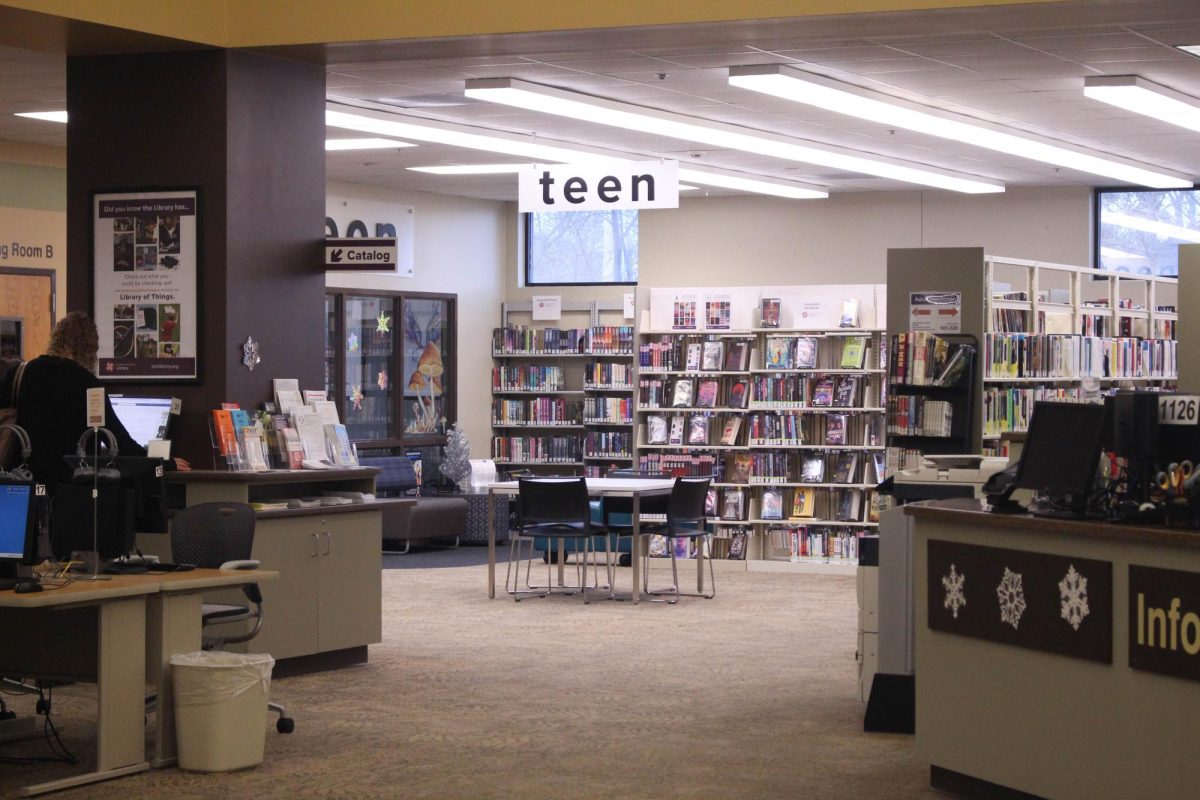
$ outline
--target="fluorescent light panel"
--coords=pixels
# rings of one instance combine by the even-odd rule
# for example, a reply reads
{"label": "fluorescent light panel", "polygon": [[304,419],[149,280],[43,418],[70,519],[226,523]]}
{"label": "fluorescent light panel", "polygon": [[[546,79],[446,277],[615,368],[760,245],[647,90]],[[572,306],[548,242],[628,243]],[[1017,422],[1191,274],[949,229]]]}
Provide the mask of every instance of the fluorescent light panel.
{"label": "fluorescent light panel", "polygon": [[947,170],[877,156],[868,156],[856,151],[817,145],[792,138],[721,123],[700,120],[690,117],[506,78],[468,80],[465,94],[472,98],[609,126],[803,163],[812,164],[911,183],[967,193],[1003,192],[1003,184]]}
{"label": "fluorescent light panel", "polygon": [[1176,48],[1194,56],[1200,57],[1200,45],[1180,45]]}
{"label": "fluorescent light panel", "polygon": [[1015,132],[1002,126],[906,101],[787,67],[770,65],[764,66],[731,68],[729,81],[731,85],[866,120],[985,148],[1061,167],[1072,169],[1134,184],[1161,189],[1190,187],[1193,181],[1180,174],[1152,168],[1022,132]]}
{"label": "fluorescent light panel", "polygon": [[59,111],[20,112],[13,114],[16,116],[59,123],[66,124],[68,120],[68,113],[64,110]]}
{"label": "fluorescent light panel", "polygon": [[[463,126],[392,114],[385,119],[326,108],[326,126],[447,145],[524,158],[535,163],[608,163],[645,160],[649,157],[633,154],[616,154],[540,142],[531,137],[495,133],[483,134],[467,131]],[[693,183],[794,199],[822,199],[829,195],[822,189],[798,182],[777,180],[727,170],[680,168],[679,177]]]}
{"label": "fluorescent light panel", "polygon": [[471,175],[515,173],[527,165],[519,164],[466,164],[462,165],[431,166],[423,167],[408,167],[407,170],[439,175]]}
{"label": "fluorescent light panel", "polygon": [[380,138],[346,138],[342,139],[326,139],[325,144],[326,151],[342,151],[376,149],[389,149],[415,147],[412,143]]}
{"label": "fluorescent light panel", "polygon": [[1164,87],[1136,76],[1099,76],[1085,78],[1084,92],[1085,96],[1131,112],[1137,113],[1195,131],[1200,131],[1200,100]]}

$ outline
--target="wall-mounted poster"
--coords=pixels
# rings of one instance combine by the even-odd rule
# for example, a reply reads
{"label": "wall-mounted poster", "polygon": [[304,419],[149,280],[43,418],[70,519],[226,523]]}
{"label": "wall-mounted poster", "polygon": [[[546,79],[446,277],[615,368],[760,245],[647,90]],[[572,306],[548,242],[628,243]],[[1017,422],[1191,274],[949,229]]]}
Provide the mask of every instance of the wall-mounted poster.
{"label": "wall-mounted poster", "polygon": [[197,305],[198,283],[198,192],[194,189],[94,194],[93,200],[93,233],[94,317],[99,333],[99,378],[104,379],[153,380],[184,380],[197,378],[198,350]]}

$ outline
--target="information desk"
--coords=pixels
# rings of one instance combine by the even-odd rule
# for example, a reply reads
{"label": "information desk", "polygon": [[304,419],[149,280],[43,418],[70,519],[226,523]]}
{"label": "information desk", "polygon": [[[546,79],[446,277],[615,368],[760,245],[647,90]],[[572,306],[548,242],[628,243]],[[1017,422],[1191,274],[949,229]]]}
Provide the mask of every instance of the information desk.
{"label": "information desk", "polygon": [[1047,798],[1200,798],[1200,682],[1200,531],[990,514],[968,501],[935,501],[905,507],[915,524],[916,735],[919,754],[931,764],[931,785],[967,797],[1003,797],[997,786]]}
{"label": "information desk", "polygon": [[[263,588],[265,621],[259,636],[241,648],[270,654],[277,659],[277,673],[284,674],[367,661],[367,645],[382,641],[382,504],[415,502],[408,499],[388,499],[369,503],[313,508],[264,510],[257,513],[253,555],[265,569],[278,571],[281,579]],[[374,493],[377,468],[250,472],[199,470],[168,472],[165,480],[183,493],[172,504],[189,506],[207,502],[278,503],[290,498],[319,496],[325,491]],[[169,560],[170,550],[168,535],[140,534],[137,540],[142,550]],[[208,602],[240,602],[238,593],[211,593]]]}
{"label": "information desk", "polygon": [[[199,570],[161,575],[120,575],[104,581],[77,581],[65,586],[27,594],[0,590],[0,630],[4,630],[5,646],[0,652],[0,675],[92,682],[97,683],[97,764],[93,772],[23,788],[21,796],[41,794],[174,764],[176,759],[173,698],[169,661],[172,655],[200,650],[202,592],[215,588],[273,581],[277,573],[266,571]],[[145,685],[153,684],[158,694],[153,758],[147,762],[145,750]]]}
{"label": "information desk", "polygon": [[[640,502],[642,497],[669,495],[674,485],[674,479],[618,478],[585,478],[589,496],[593,498],[616,497],[631,499],[633,525],[632,532],[634,545],[631,549],[632,601],[639,604],[641,596],[639,577],[641,573],[640,559],[645,557],[644,544],[640,535]],[[488,598],[495,598],[496,535],[495,502],[488,502]],[[488,489],[489,495],[505,495],[516,496],[519,492],[519,484],[516,480],[489,484]],[[697,560],[697,584],[699,593],[704,591],[703,564],[704,560],[701,555]],[[560,546],[558,581],[561,586],[564,578],[564,560]]]}

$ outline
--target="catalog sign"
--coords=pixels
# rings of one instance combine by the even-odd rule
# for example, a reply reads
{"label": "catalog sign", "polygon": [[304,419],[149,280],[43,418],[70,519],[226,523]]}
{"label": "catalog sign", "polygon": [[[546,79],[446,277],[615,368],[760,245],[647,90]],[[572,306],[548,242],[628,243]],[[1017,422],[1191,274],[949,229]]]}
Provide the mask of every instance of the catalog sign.
{"label": "catalog sign", "polygon": [[197,379],[198,347],[197,307],[198,265],[198,191],[190,190],[97,194],[93,198],[93,236],[94,316],[99,334],[99,375],[100,379],[153,380]]}

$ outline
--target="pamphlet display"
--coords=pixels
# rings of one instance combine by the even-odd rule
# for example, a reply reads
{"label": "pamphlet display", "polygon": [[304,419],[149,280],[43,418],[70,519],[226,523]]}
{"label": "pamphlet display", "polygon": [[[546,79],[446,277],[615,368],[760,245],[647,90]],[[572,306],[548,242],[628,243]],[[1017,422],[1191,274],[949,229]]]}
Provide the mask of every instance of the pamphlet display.
{"label": "pamphlet display", "polygon": [[93,249],[94,301],[93,314],[99,333],[99,378],[119,380],[182,380],[198,378],[199,331],[197,327],[199,202],[196,189],[96,194],[93,198]]}

